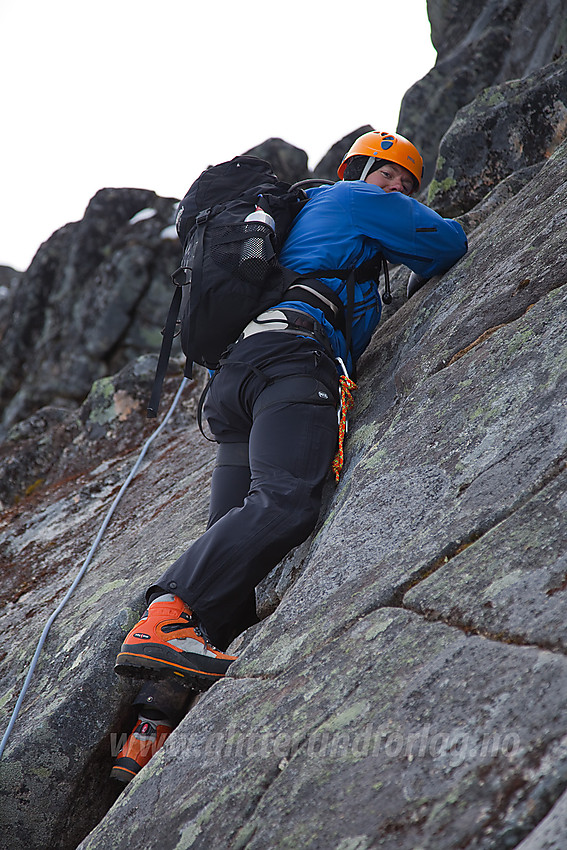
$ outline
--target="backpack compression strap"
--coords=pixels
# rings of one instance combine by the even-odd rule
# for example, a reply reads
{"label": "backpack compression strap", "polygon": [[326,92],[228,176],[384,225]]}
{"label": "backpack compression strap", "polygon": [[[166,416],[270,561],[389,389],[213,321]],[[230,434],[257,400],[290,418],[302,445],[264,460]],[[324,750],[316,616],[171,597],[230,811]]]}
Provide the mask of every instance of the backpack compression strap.
{"label": "backpack compression strap", "polygon": [[[182,287],[189,283],[187,264],[182,261],[182,265],[172,274],[171,278],[176,287],[173,296],[164,328],[162,332],[163,336],[153,385],[150,400],[147,410],[147,418],[155,418],[157,415],[163,382],[166,374],[182,300]],[[203,232],[210,214],[210,208],[198,214],[196,221],[197,227],[195,257],[193,263],[198,269],[202,260],[203,244]],[[192,377],[192,363],[188,360],[183,374],[188,378]],[[186,260],[185,253],[182,260]]]}
{"label": "backpack compression strap", "polygon": [[182,286],[176,285],[166,321],[165,327],[162,332],[163,336],[153,385],[149,404],[147,410],[147,414],[148,418],[155,418],[157,415],[163,382],[166,373],[170,355],[182,298]]}

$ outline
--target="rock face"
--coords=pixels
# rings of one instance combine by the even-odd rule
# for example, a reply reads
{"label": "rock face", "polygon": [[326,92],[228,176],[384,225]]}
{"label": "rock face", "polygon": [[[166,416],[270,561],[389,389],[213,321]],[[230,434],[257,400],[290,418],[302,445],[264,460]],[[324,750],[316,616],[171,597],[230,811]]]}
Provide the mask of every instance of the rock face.
{"label": "rock face", "polygon": [[433,69],[405,94],[400,113],[399,130],[418,146],[425,159],[425,184],[433,177],[440,140],[451,124],[457,111],[468,104],[487,87],[509,80],[520,78],[559,58],[567,50],[567,0],[542,0],[536,4],[528,0],[484,0],[472,3],[467,0],[427,0],[433,46],[438,50],[438,59]]}
{"label": "rock face", "polygon": [[10,308],[14,294],[22,275],[22,273],[7,266],[0,266],[0,339],[4,334],[7,326],[10,320]]}
{"label": "rock face", "polygon": [[179,246],[173,223],[176,201],[157,197],[152,191],[131,189],[105,189],[97,193],[90,203],[82,220],[62,228],[41,247],[9,301],[10,320],[2,335],[2,361],[0,365],[0,405],[3,411],[1,424],[6,428],[47,404],[73,408],[83,401],[95,379],[118,370],[134,357],[159,347],[160,331],[155,316],[164,316],[171,296],[169,278],[179,260]]}
{"label": "rock face", "polygon": [[567,135],[567,56],[522,79],[512,81],[487,89],[470,104],[461,109],[441,142],[435,177],[429,186],[428,203],[442,215],[450,217],[472,209],[492,190],[508,177],[527,182]]}
{"label": "rock face", "polygon": [[308,178],[310,174],[308,167],[308,158],[306,152],[278,138],[272,138],[259,145],[247,151],[246,154],[259,157],[269,162],[280,180],[292,183]]}
{"label": "rock face", "polygon": [[[394,306],[360,363],[359,386],[340,485],[329,482],[318,529],[258,587],[258,607],[264,619],[232,645],[239,657],[228,677],[202,696],[151,762],[125,790],[107,778],[113,759],[133,722],[130,706],[136,687],[111,672],[123,636],[142,611],[145,587],[203,531],[215,448],[198,435],[194,412],[204,376],[184,388],[168,424],[147,444],[156,426],[143,417],[156,359],[132,343],[95,362],[100,375],[88,392],[63,398],[56,382],[47,406],[18,421],[17,411],[31,405],[31,385],[22,377],[11,414],[17,421],[1,446],[0,573],[2,580],[0,707],[8,720],[42,629],[84,563],[91,565],[53,623],[0,767],[3,839],[14,850],[126,848],[333,848],[337,850],[540,850],[563,847],[567,833],[567,743],[564,714],[567,674],[566,383],[567,141],[541,146],[531,158],[510,158],[507,171],[482,178],[498,134],[482,139],[476,205],[471,208],[467,191],[433,199],[451,205],[468,229],[470,252],[452,269],[402,304],[407,273],[393,274]],[[454,123],[453,168],[460,169],[459,146],[480,114],[502,126],[521,112],[513,97],[555,85],[562,59],[514,84],[496,86],[504,100],[481,96]],[[97,245],[117,244],[104,261],[115,269],[131,229],[159,220],[147,238],[159,258],[171,201],[139,196],[133,206],[164,210],[136,224],[129,194],[116,196],[116,243],[105,233]],[[38,289],[16,320],[46,342]],[[162,420],[181,381],[181,361],[174,359],[162,401]],[[517,121],[519,146],[531,151],[527,122]],[[66,228],[35,257],[56,255]],[[456,2],[433,27],[449,28]],[[144,447],[137,475],[122,489]],[[90,267],[101,268],[97,247]],[[102,540],[98,533],[114,510]],[[61,339],[71,333],[61,320]],[[135,338],[133,321],[124,338]]]}

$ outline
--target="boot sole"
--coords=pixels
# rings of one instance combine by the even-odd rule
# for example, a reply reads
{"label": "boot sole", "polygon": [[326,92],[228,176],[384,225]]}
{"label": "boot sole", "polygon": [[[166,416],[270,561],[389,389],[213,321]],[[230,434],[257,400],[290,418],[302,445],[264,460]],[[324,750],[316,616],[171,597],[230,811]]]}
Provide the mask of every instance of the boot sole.
{"label": "boot sole", "polygon": [[176,658],[172,660],[161,657],[168,648],[157,644],[150,644],[139,647],[132,647],[119,653],[116,660],[114,670],[117,674],[133,678],[155,679],[172,678],[188,686],[202,691],[207,689],[216,681],[224,677],[230,663],[223,664],[225,670],[203,670],[198,665],[205,664],[212,667],[216,659],[212,659],[205,656],[196,656],[186,653],[183,658]]}
{"label": "boot sole", "polygon": [[119,760],[120,763],[115,764],[110,773],[110,777],[126,784],[130,782],[139,772],[142,768],[133,759],[127,758],[123,758]]}

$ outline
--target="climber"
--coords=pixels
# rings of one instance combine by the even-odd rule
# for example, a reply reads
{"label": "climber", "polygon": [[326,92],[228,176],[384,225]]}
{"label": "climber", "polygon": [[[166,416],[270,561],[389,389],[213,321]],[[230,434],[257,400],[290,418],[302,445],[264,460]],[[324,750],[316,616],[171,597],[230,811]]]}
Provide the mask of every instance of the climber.
{"label": "climber", "polygon": [[[148,610],[127,636],[116,659],[116,672],[125,675],[175,678],[194,690],[202,690],[224,676],[235,657],[225,651],[233,638],[257,621],[254,588],[290,550],[304,541],[314,529],[320,509],[323,486],[338,445],[337,406],[350,387],[349,380],[380,319],[381,304],[376,281],[356,281],[350,334],[336,316],[336,307],[311,288],[295,288],[292,295],[250,323],[228,353],[212,381],[204,412],[218,445],[217,463],[212,475],[208,528],[147,591]],[[342,269],[356,266],[380,253],[391,263],[405,264],[422,282],[449,269],[468,249],[465,235],[459,223],[442,217],[411,197],[421,185],[423,161],[415,146],[399,134],[371,131],[356,140],[339,165],[337,184],[308,189],[309,201],[295,219],[279,257],[281,264],[303,274],[320,269]],[[139,749],[141,719],[137,721],[138,739],[133,735],[119,756],[130,771]],[[324,281],[341,304],[348,313],[345,281],[335,278]],[[163,702],[151,718],[156,730],[160,719],[171,729],[174,724]]]}

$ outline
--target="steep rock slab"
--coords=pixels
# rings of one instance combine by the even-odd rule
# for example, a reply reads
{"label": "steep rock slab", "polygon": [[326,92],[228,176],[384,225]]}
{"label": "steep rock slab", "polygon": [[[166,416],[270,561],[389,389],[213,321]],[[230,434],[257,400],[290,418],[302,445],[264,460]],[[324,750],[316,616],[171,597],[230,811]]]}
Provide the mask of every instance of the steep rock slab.
{"label": "steep rock slab", "polygon": [[514,850],[555,850],[567,845],[567,794],[565,792],[549,813],[533,832],[523,841]]}
{"label": "steep rock slab", "polygon": [[[486,543],[481,552],[493,546],[493,536],[508,517],[508,525],[518,529],[513,557],[521,559],[526,541],[517,524],[525,519],[521,508],[558,476],[554,498],[563,498],[565,478],[561,474],[567,447],[567,424],[564,393],[567,374],[567,355],[563,326],[567,303],[565,286],[535,306],[528,316],[504,329],[485,346],[419,384],[410,397],[400,403],[386,430],[373,425],[373,407],[366,410],[366,423],[352,436],[350,469],[320,533],[316,536],[304,569],[276,613],[257,634],[239,663],[250,675],[281,674],[291,658],[308,658],[322,639],[332,638],[359,616],[378,606],[402,604],[405,589],[417,585],[409,598],[421,594],[420,579],[451,561],[460,551],[475,552],[474,542]],[[534,604],[529,606],[526,592],[518,602],[517,618],[529,610],[531,614],[516,640],[547,644],[540,633]],[[561,647],[564,637],[565,598],[557,594],[548,628],[560,630],[552,646]],[[565,524],[560,516],[546,524],[549,545],[555,553],[564,551]],[[554,555],[540,583],[562,584],[561,563]],[[490,634],[506,633],[496,614]],[[450,582],[450,565],[444,574]],[[468,622],[455,621],[464,628]]]}
{"label": "steep rock slab", "polygon": [[[547,807],[547,794],[556,792],[567,767],[561,745],[564,729],[560,715],[567,674],[567,659],[537,650],[511,648],[477,638],[466,639],[458,630],[427,623],[405,612],[385,608],[363,617],[334,640],[322,643],[306,663],[290,664],[282,676],[228,680],[216,686],[199,702],[144,773],[134,781],[102,823],[80,846],[84,849],[137,846],[182,848],[349,847],[405,849],[512,846]],[[555,763],[554,775],[541,784],[538,767],[547,759]],[[523,711],[524,697],[535,707],[533,712]]]}
{"label": "steep rock slab", "polygon": [[[166,839],[175,847],[291,847],[492,848],[514,847],[540,822],[567,786],[566,742],[563,715],[566,662],[559,639],[548,652],[542,630],[557,622],[564,597],[560,590],[552,596],[556,608],[547,624],[540,618],[541,593],[531,608],[518,593],[511,609],[496,608],[487,636],[469,636],[462,622],[428,623],[413,600],[435,587],[435,574],[452,560],[495,551],[506,523],[517,531],[509,540],[509,572],[498,577],[514,579],[526,541],[517,526],[545,503],[551,559],[541,556],[542,569],[557,582],[563,528],[552,505],[564,498],[562,467],[567,439],[564,404],[567,363],[565,352],[565,147],[552,156],[536,178],[472,236],[472,252],[434,287],[431,283],[384,327],[362,364],[360,397],[344,476],[328,513],[280,607],[251,636],[229,678],[211,690],[83,844],[84,849],[107,846],[111,836],[127,847],[140,841],[155,848]],[[519,640],[509,630],[522,608],[527,621]],[[534,280],[518,279],[528,257]],[[431,746],[431,732],[445,760]],[[376,750],[376,729],[385,745]]]}
{"label": "steep rock slab", "polygon": [[409,396],[416,383],[452,364],[475,348],[482,345],[507,324],[520,318],[543,296],[565,284],[565,233],[567,226],[567,144],[564,143],[544,165],[533,179],[512,199],[500,207],[469,235],[469,250],[466,256],[440,280],[428,284],[384,326],[361,364],[371,375],[358,399],[357,410],[365,409],[371,402],[374,406],[374,416],[393,407],[397,399]]}
{"label": "steep rock slab", "polygon": [[[303,589],[300,582],[287,601],[290,629],[306,603],[321,629],[331,609],[323,603],[331,587],[348,585],[353,566],[351,592],[360,591],[359,542],[373,553],[367,581],[378,566],[398,582],[373,583],[376,604],[389,604],[416,575],[403,574],[403,564],[409,563],[421,573],[450,556],[511,514],[560,471],[565,445],[564,377],[565,249],[567,190],[567,162],[564,145],[546,164],[537,178],[471,236],[471,252],[435,285],[431,283],[383,326],[361,364],[361,381],[349,442],[343,488],[331,510],[339,513],[342,533],[336,536],[336,557],[329,557],[330,539],[325,535],[319,552],[315,540],[312,562],[316,582]],[[361,478],[349,479],[349,469],[359,462]],[[288,609],[297,593],[298,606]],[[331,586],[322,575],[332,576]]]}
{"label": "steep rock slab", "polygon": [[565,618],[567,583],[567,473],[563,471],[519,509],[484,535],[476,542],[466,546],[426,580],[421,582],[404,596],[404,605],[431,618],[443,620],[466,630],[511,642],[533,644],[567,653],[567,625]]}

